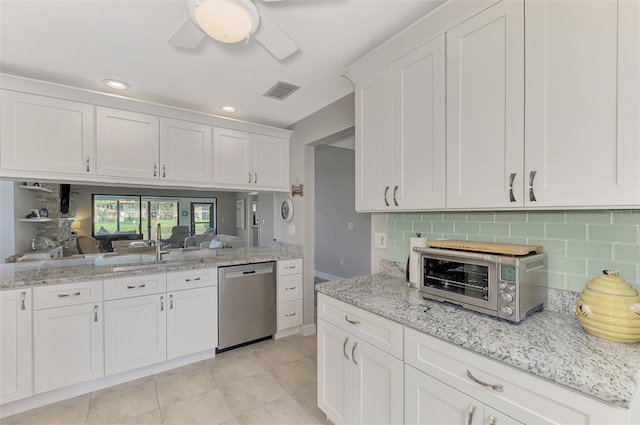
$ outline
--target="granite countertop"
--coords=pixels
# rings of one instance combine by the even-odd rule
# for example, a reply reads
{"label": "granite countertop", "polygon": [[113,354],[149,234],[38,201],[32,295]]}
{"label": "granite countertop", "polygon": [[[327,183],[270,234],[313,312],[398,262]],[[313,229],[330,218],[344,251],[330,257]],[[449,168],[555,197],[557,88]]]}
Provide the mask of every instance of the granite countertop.
{"label": "granite countertop", "polygon": [[56,284],[70,283],[91,280],[133,276],[139,275],[205,268],[301,258],[300,253],[286,250],[265,248],[239,248],[237,249],[211,249],[173,250],[163,256],[163,261],[157,262],[154,254],[124,255],[104,255],[88,256],[83,259],[61,260],[7,264],[0,264],[0,290]]}
{"label": "granite countertop", "polygon": [[634,394],[640,386],[640,345],[616,343],[594,337],[584,331],[574,315],[548,310],[531,315],[520,323],[516,324],[461,308],[457,306],[423,299],[417,290],[406,286],[403,278],[382,274],[316,284],[316,291],[327,295],[501,362],[604,401],[628,409]]}

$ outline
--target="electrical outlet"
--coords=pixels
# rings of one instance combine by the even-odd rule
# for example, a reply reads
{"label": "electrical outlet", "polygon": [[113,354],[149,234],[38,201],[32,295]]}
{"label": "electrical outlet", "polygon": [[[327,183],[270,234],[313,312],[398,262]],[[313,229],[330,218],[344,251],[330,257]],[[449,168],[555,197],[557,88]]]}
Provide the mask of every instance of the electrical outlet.
{"label": "electrical outlet", "polygon": [[343,266],[344,266],[344,259],[342,258],[340,258],[340,265]]}
{"label": "electrical outlet", "polygon": [[296,232],[296,230],[295,225],[289,225],[288,228],[288,232],[289,236],[295,236]]}
{"label": "electrical outlet", "polygon": [[376,232],[375,233],[375,248],[386,248],[386,243],[387,237],[386,233]]}

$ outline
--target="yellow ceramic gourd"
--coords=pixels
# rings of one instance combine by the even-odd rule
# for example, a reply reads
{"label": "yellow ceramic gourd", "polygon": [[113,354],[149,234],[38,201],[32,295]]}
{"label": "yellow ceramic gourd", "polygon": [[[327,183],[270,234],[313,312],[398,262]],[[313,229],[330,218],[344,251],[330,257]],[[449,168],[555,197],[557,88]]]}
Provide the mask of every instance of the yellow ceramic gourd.
{"label": "yellow ceramic gourd", "polygon": [[594,278],[586,284],[577,302],[575,310],[579,321],[585,330],[592,335],[608,340],[626,343],[635,343],[640,342],[640,297],[637,291],[627,282],[620,278],[618,272],[610,270],[604,270],[604,275]]}

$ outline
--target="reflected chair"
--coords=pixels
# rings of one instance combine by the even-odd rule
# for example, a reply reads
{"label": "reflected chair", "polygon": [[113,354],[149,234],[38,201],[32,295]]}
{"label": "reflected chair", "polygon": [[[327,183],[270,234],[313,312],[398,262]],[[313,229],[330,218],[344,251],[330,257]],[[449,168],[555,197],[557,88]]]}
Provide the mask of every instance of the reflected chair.
{"label": "reflected chair", "polygon": [[77,248],[79,254],[87,254],[104,253],[103,247],[98,244],[97,240],[92,237],[86,236],[77,236],[76,240],[76,244]]}
{"label": "reflected chair", "polygon": [[184,248],[184,244],[185,238],[189,237],[190,233],[189,226],[174,226],[171,231],[171,235],[169,238],[160,240],[163,248]]}

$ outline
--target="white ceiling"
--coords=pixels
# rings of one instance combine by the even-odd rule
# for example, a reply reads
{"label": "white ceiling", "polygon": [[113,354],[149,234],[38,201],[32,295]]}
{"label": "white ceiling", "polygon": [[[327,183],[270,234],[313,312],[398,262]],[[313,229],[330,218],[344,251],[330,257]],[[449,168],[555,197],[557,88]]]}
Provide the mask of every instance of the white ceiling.
{"label": "white ceiling", "polygon": [[[300,45],[300,51],[281,62],[275,59],[256,40],[231,45],[220,43],[208,38],[195,50],[180,49],[167,44],[167,40],[188,15],[186,2],[178,0],[43,0],[0,0],[0,71],[33,78],[95,90],[117,93],[100,82],[107,78],[123,80],[132,87],[124,95],[135,98],[285,128],[353,91],[352,83],[339,75],[343,70],[365,54],[433,9],[445,0],[311,0],[255,1],[258,8]],[[282,102],[261,96],[279,80],[302,87]],[[233,114],[226,114],[219,108],[230,104],[239,110]]]}

